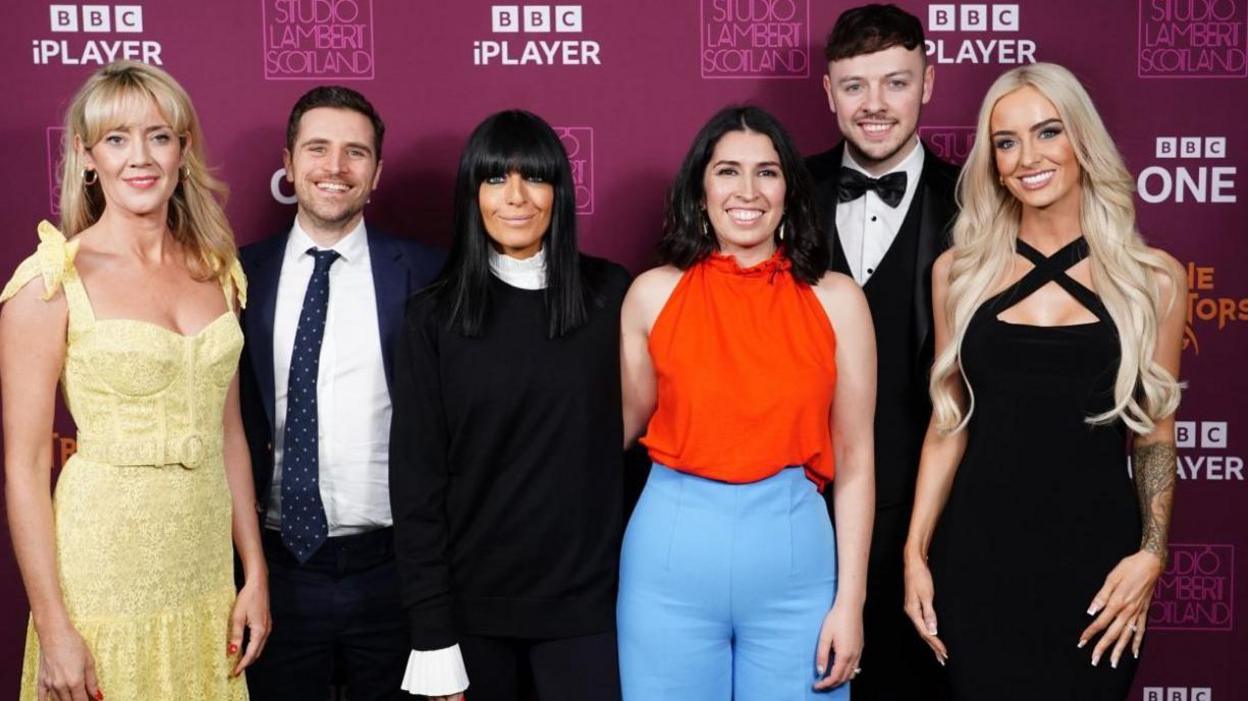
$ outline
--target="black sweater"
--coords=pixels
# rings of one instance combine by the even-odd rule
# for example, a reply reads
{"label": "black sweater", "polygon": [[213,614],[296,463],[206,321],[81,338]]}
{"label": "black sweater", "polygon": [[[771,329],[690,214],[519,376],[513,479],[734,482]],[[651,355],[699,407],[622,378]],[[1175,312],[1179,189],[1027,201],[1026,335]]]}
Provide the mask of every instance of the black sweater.
{"label": "black sweater", "polygon": [[586,282],[594,294],[587,324],[561,338],[549,339],[543,292],[514,288],[491,276],[488,311],[481,336],[469,339],[447,325],[433,295],[424,292],[411,300],[395,357],[390,469],[390,490],[404,605],[410,617],[413,649],[434,651],[458,643],[461,634],[537,638],[571,637],[612,630],[621,523],[622,431],[619,361],[619,314],[630,276],[618,264],[582,256]]}

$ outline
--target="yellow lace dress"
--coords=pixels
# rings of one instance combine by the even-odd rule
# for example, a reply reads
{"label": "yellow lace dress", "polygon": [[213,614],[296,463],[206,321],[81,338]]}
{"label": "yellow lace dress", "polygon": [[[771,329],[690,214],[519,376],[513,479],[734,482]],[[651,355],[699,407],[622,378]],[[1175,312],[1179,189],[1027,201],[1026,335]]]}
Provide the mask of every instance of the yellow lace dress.
{"label": "yellow lace dress", "polygon": [[[224,401],[244,342],[232,308],[234,297],[245,303],[245,280],[236,263],[224,290],[231,309],[195,335],[188,336],[139,320],[97,320],[73,264],[76,242],[68,242],[50,223],[42,222],[37,252],[22,263],[0,296],[3,303],[35,277],[42,277],[46,300],[63,290],[68,304],[67,350],[61,382],[65,400],[78,429],[78,452],[64,464],[54,494],[54,530],[59,576],[70,618],[94,657],[101,690],[111,701],[234,701],[248,698],[243,677],[229,677],[235,658],[227,656],[230,611],[235,597],[232,569],[231,504],[222,458]],[[32,625],[28,627],[20,700],[36,701],[39,644]]]}

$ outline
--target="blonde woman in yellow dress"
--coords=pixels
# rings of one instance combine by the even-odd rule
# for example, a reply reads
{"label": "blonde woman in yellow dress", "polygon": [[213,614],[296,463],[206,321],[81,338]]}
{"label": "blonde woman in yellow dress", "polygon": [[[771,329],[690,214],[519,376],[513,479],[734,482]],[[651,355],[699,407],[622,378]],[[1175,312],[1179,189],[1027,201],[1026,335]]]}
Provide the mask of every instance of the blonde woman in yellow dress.
{"label": "blonde woman in yellow dress", "polygon": [[[195,701],[247,699],[242,670],[259,655],[269,630],[267,575],[260,545],[250,466],[239,413],[236,368],[243,341],[235,313],[245,302],[245,285],[230,229],[216,198],[224,189],[205,169],[199,123],[186,93],[167,73],[145,65],[121,61],[98,70],[87,81],[68,108],[61,198],[62,232],[43,221],[36,253],[22,263],[0,296],[0,362],[7,509],[14,545],[31,609],[20,699],[61,701]],[[50,499],[52,425],[58,380],[78,430],[78,452],[66,462]],[[236,595],[232,571],[231,535],[244,565],[245,585]]]}

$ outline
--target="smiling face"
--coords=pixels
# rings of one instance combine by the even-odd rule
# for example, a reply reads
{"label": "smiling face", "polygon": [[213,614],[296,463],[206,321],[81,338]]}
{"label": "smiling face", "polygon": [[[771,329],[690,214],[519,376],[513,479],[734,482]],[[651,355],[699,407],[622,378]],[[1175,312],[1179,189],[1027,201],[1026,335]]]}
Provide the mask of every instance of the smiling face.
{"label": "smiling face", "polygon": [[769,256],[775,247],[773,236],[783,217],[786,192],[786,183],[778,154],[769,136],[751,131],[731,131],[724,134],[716,145],[703,175],[704,206],[721,252],[734,253],[756,249],[764,257]]}
{"label": "smiling face", "polygon": [[1081,170],[1066,128],[1055,106],[1035,88],[1028,86],[1011,92],[997,101],[989,118],[995,165],[1005,187],[1026,207],[1047,208],[1057,205],[1078,205],[1081,194]]}
{"label": "smiling face", "polygon": [[144,98],[131,100],[132,104],[118,112],[118,123],[106,130],[97,142],[88,146],[77,143],[85,168],[95,171],[106,202],[105,210],[118,210],[134,215],[155,215],[163,220],[166,215],[168,203],[177,186],[183,155],[183,140],[176,134],[153,100]]}
{"label": "smiling face", "polygon": [[302,115],[292,151],[284,150],[284,162],[288,181],[293,183],[298,203],[298,215],[302,226],[312,235],[341,236],[353,230],[360,220],[362,210],[379,180],[382,165],[376,156],[374,128],[367,116],[353,110],[330,107],[320,107],[309,110]]}
{"label": "smiling face", "polygon": [[553,185],[535,177],[526,177],[514,171],[504,176],[492,176],[482,182],[478,191],[478,204],[485,229],[497,251],[517,259],[529,258],[541,249],[543,239],[550,226],[555,196]]}
{"label": "smiling face", "polygon": [[922,105],[929,101],[934,83],[934,68],[925,64],[921,46],[909,51],[903,46],[897,45],[884,50],[830,62],[823,81],[831,109],[836,115],[838,126],[854,159],[870,173],[877,176],[886,172],[904,159],[915,142],[917,125]]}

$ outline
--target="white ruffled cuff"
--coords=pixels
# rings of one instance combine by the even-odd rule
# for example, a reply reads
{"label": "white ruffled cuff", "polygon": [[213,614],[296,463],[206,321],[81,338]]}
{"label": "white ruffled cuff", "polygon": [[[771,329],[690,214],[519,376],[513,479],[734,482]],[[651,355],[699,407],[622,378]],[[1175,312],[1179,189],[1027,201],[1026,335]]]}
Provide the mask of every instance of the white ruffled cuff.
{"label": "white ruffled cuff", "polygon": [[423,651],[413,650],[410,654],[401,687],[405,691],[415,695],[440,696],[464,692],[469,684],[459,644],[450,647],[431,651]]}

